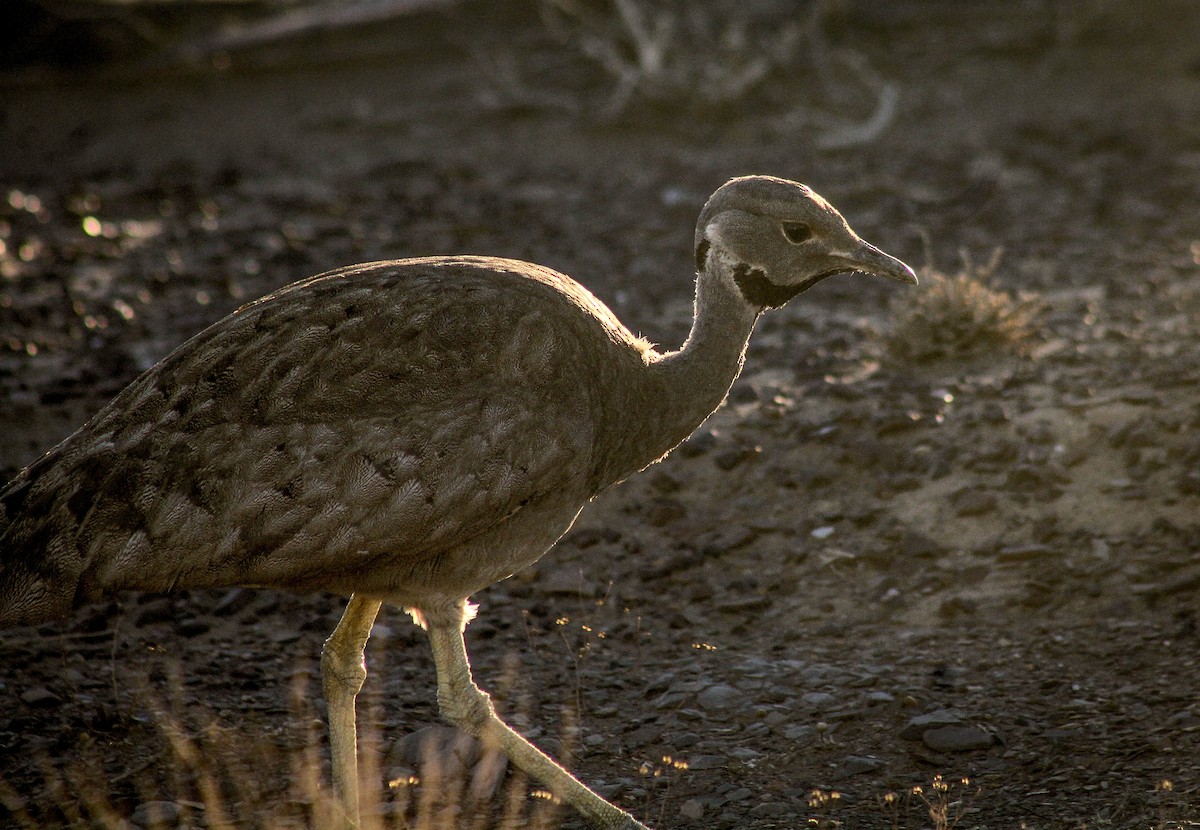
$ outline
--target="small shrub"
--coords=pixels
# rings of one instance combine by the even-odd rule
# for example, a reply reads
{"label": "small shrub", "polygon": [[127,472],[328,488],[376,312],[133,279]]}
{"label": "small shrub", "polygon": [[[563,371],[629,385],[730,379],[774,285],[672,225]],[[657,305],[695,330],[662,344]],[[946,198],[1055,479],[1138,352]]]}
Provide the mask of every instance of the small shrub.
{"label": "small shrub", "polygon": [[975,268],[967,260],[962,271],[950,276],[927,267],[920,276],[921,284],[917,290],[900,293],[892,305],[892,327],[884,340],[891,356],[911,363],[944,359],[968,359],[999,351],[1026,353],[1035,340],[1035,324],[1044,304],[1033,294],[1023,294],[1016,296],[989,287],[986,282],[1000,260],[998,252],[986,266]]}

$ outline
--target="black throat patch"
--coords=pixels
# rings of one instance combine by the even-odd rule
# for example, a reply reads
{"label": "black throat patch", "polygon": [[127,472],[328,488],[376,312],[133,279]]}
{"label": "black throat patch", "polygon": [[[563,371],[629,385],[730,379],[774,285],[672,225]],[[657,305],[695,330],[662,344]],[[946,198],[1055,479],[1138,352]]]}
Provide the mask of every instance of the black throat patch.
{"label": "black throat patch", "polygon": [[783,286],[772,283],[762,270],[756,269],[744,263],[738,263],[733,270],[733,276],[735,283],[748,303],[763,308],[779,308],[811,285],[804,283]]}

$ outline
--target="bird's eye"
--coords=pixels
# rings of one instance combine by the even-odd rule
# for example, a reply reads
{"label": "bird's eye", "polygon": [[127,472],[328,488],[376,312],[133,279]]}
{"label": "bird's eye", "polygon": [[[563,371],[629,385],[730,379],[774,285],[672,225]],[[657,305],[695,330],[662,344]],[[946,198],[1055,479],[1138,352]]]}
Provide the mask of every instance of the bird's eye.
{"label": "bird's eye", "polygon": [[794,244],[800,244],[812,238],[813,234],[811,229],[807,224],[796,222],[782,222],[782,230],[788,241]]}

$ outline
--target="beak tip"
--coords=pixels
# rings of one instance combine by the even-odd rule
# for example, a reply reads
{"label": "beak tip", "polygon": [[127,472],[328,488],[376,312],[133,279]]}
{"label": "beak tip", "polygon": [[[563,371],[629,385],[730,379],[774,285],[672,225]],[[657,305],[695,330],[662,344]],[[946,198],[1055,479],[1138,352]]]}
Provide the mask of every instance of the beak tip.
{"label": "beak tip", "polygon": [[875,274],[896,281],[911,285],[918,285],[918,279],[913,269],[905,263],[897,258],[890,255],[867,243],[863,242],[855,258],[859,269],[867,273]]}

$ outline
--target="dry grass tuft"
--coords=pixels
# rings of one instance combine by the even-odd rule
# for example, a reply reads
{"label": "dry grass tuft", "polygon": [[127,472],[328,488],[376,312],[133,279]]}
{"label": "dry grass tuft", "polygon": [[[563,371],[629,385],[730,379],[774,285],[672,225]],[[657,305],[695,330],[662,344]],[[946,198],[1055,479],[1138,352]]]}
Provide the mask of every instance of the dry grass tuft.
{"label": "dry grass tuft", "polygon": [[883,340],[891,357],[910,362],[969,359],[997,352],[1027,354],[1035,342],[1037,330],[1035,325],[1044,305],[1034,294],[1022,293],[1017,296],[988,287],[987,282],[999,262],[1001,252],[997,250],[986,265],[975,267],[964,254],[964,268],[952,277],[926,266],[920,276],[921,284],[918,289],[898,294],[892,305],[892,327]]}

